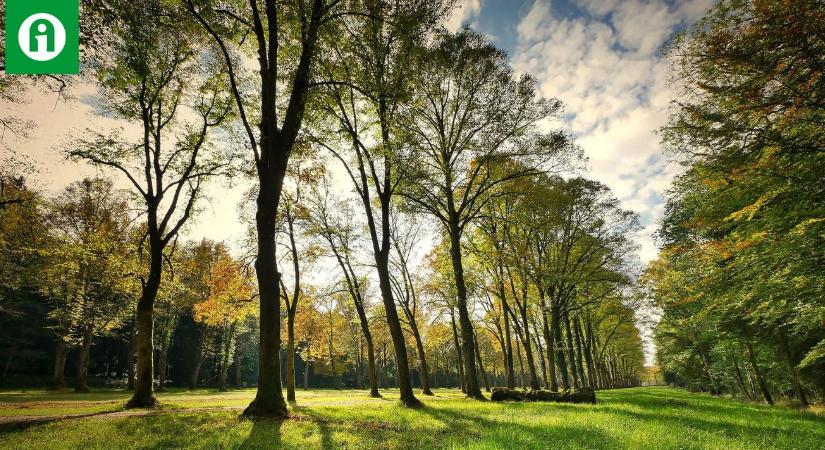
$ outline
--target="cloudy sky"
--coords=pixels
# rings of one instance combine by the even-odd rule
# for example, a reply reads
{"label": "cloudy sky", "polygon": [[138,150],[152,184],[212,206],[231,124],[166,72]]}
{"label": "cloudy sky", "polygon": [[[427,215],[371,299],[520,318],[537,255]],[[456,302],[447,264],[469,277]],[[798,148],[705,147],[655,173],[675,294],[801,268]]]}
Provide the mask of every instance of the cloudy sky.
{"label": "cloudy sky", "polygon": [[[638,211],[645,229],[637,235],[643,262],[655,257],[656,250],[652,237],[663,208],[662,195],[677,169],[663,158],[655,131],[663,124],[673,90],[669,85],[669,64],[659,56],[659,49],[668,38],[694,21],[712,4],[714,0],[460,0],[460,6],[447,25],[454,30],[468,24],[486,35],[509,54],[516,71],[531,73],[538,79],[542,95],[560,98],[566,105],[566,125],[589,157],[589,175],[608,184],[628,209]],[[92,115],[92,108],[83,102],[93,93],[81,85],[72,92],[79,101],[63,102],[52,94],[34,94],[28,103],[20,105],[0,104],[0,109],[39,124],[26,139],[3,133],[3,152],[12,147],[28,157],[41,172],[33,177],[35,183],[52,191],[62,189],[67,183],[95,172],[87,166],[66,162],[60,154],[71,133],[87,128],[111,125]],[[243,190],[220,185],[210,188],[210,202],[188,233],[190,238],[207,237],[218,240],[234,240],[242,230],[234,212]]]}
{"label": "cloudy sky", "polygon": [[657,252],[652,237],[663,209],[662,195],[678,169],[662,155],[656,131],[665,122],[668,106],[674,91],[669,84],[670,64],[660,56],[660,48],[669,38],[695,21],[713,4],[715,0],[662,1],[656,0],[462,0],[462,5],[448,25],[454,29],[469,25],[486,35],[509,54],[516,70],[533,74],[538,80],[543,96],[560,98],[566,105],[566,125],[589,157],[589,175],[609,185],[627,208],[640,213],[644,228],[637,237],[643,262],[654,258]]}

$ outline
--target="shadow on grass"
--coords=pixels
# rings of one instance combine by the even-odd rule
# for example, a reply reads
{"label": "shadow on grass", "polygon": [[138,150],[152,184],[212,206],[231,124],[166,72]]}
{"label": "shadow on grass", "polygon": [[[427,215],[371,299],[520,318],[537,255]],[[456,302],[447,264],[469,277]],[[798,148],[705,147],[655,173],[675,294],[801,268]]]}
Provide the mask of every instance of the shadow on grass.
{"label": "shadow on grass", "polygon": [[733,403],[728,400],[674,390],[660,392],[616,392],[606,396],[605,402],[600,405],[601,412],[615,416],[621,420],[634,419],[644,423],[660,423],[670,430],[697,430],[722,438],[749,441],[757,443],[772,442],[776,445],[798,448],[823,448],[821,443],[825,441],[825,419],[812,413],[738,402]]}
{"label": "shadow on grass", "polygon": [[240,445],[239,448],[250,449],[282,449],[281,429],[284,419],[242,419],[252,421],[252,427],[249,434]]}
{"label": "shadow on grass", "polygon": [[19,419],[15,418],[11,420],[0,422],[0,432],[22,431],[35,426],[63,420],[80,419],[111,414],[120,410],[109,410],[89,413],[82,413],[51,416],[38,416],[32,417],[20,416]]}
{"label": "shadow on grass", "polygon": [[[565,424],[549,426],[530,425],[492,420],[485,416],[487,411],[481,410],[470,412],[461,411],[449,408],[429,408],[421,410],[423,414],[428,415],[447,427],[443,431],[451,441],[450,446],[464,446],[474,441],[481,442],[494,448],[557,448],[561,447],[592,448],[620,448],[620,442],[601,430],[577,424]],[[521,409],[524,405],[512,403],[506,403],[499,406],[503,408]]]}

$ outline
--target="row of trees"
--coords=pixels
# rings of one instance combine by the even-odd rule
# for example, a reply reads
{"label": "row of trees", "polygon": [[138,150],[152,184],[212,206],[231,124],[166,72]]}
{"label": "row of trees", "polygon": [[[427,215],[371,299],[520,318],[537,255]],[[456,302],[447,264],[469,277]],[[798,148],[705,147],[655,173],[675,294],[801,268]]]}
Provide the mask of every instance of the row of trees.
{"label": "row of trees", "polygon": [[[4,244],[4,324],[14,331],[5,344],[4,376],[16,372],[37,375],[34,335],[53,343],[51,387],[63,389],[68,355],[73,355],[74,390],[87,391],[89,375],[134,383],[134,313],[146,262],[140,241],[143,230],[129,219],[129,200],[106,179],[88,179],[72,184],[51,199],[28,190],[19,179],[5,178],[4,194],[25,201],[7,203],[2,214]],[[631,307],[616,291],[572,299],[558,319],[562,353],[556,358],[542,333],[554,321],[543,306],[535,286],[523,281],[525,267],[510,257],[517,248],[497,252],[488,234],[478,227],[466,244],[469,295],[475,306],[473,326],[481,384],[487,389],[496,385],[531,388],[608,387],[634,385],[642,359]],[[294,372],[284,381],[293,396],[296,386],[313,386],[368,387],[372,395],[380,395],[378,388],[397,385],[391,338],[370,280],[370,261],[363,258],[366,240],[357,233],[361,226],[349,200],[334,197],[319,165],[306,166],[320,181],[297,202],[286,201],[279,242],[289,252],[281,264],[294,267],[292,256],[309,272],[326,267],[333,275],[332,282],[299,284],[296,302],[283,295],[285,310],[295,307],[283,340],[289,343],[280,354]],[[238,386],[244,384],[241,362],[254,352],[255,306],[254,286],[242,259],[232,258],[224,245],[203,241],[177,245],[164,261],[167,271],[154,308],[154,380],[161,390],[168,385],[171,365],[174,385],[196,387],[202,381],[225,390],[230,379]],[[391,279],[405,336],[405,351],[416,356],[410,379],[430,395],[430,387],[461,386],[466,390],[458,326],[455,289],[450,287],[452,271],[446,239],[419,263],[413,263],[425,234],[413,216],[403,214],[396,218],[392,241]],[[534,193],[535,181],[519,180],[521,195],[504,200],[513,220],[484,216],[489,228],[506,230],[549,225],[516,215],[519,207],[555,191],[557,209],[579,208],[578,217],[607,191],[595,182],[544,177],[547,186]],[[46,320],[33,324],[28,308],[39,307]],[[518,245],[508,230],[498,246]],[[580,225],[555,223],[572,234]],[[567,362],[565,372],[555,375],[556,365]],[[24,335],[21,328],[43,327]],[[587,278],[594,285],[610,281]],[[24,276],[12,285],[10,276]]]}
{"label": "row of trees", "polygon": [[[426,330],[438,323],[450,323],[462,387],[470,397],[482,399],[481,384],[489,380],[480,343],[499,342],[506,385],[515,386],[515,358],[525,370],[528,387],[607,387],[633,384],[643,359],[628,292],[632,246],[626,236],[637,228],[634,214],[622,210],[605,185],[573,176],[583,163],[581,152],[566,134],[551,127],[563,110],[560,101],[541,98],[531,76],[514,74],[503,52],[469,29],[450,34],[440,27],[454,5],[449,1],[413,0],[379,1],[308,0],[235,2],[142,0],[85,5],[87,17],[106,17],[105,39],[90,47],[90,71],[100,91],[100,110],[127,123],[126,129],[104,132],[88,130],[67,149],[68,156],[114,172],[130,185],[140,226],[134,227],[139,258],[131,279],[123,269],[109,271],[138,291],[134,322],[136,359],[135,392],[128,406],[152,406],[156,350],[167,344],[175,319],[163,318],[169,299],[198,287],[174,270],[178,236],[195,213],[206,183],[218,177],[244,175],[255,178],[254,209],[248,214],[253,232],[246,249],[257,287],[244,278],[226,280],[231,292],[207,298],[193,316],[211,326],[224,328],[220,346],[232,347],[226,306],[251,293],[259,307],[258,391],[247,415],[286,415],[280,356],[284,334],[287,399],[295,399],[295,357],[306,343],[299,340],[302,313],[314,297],[330,304],[313,308],[320,316],[342,314],[343,297],[349,297],[364,342],[371,395],[379,395],[376,365],[375,317],[382,317],[392,345],[396,382],[405,406],[421,405],[413,392],[410,353],[416,353],[423,394],[429,394],[429,378],[439,358],[427,356]],[[336,269],[340,279],[332,291],[315,296],[308,275],[321,259]],[[423,238],[436,243],[429,255],[426,282],[419,263]],[[336,180],[322,170],[332,162],[343,169],[343,180]],[[333,337],[328,344],[330,372],[337,373]],[[331,185],[350,187],[353,195],[339,199]],[[418,236],[415,222],[437,225]]]}
{"label": "row of trees", "polygon": [[783,2],[724,0],[671,49],[685,90],[663,132],[664,140],[687,168],[671,189],[660,234],[664,248],[645,274],[645,286],[664,316],[655,333],[659,361],[669,381],[717,393],[731,393],[773,404],[776,394],[791,396],[804,405],[825,390],[825,272],[825,218],[825,184],[823,178],[825,142],[825,79],[821,76],[825,57],[825,31],[822,13],[825,7],[821,1],[793,1]]}

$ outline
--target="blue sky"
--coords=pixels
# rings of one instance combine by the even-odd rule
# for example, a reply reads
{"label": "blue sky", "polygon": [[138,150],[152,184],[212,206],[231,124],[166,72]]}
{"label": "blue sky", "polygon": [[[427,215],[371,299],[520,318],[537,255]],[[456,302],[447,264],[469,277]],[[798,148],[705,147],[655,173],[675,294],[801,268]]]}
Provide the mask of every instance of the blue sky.
{"label": "blue sky", "polygon": [[487,36],[508,53],[516,70],[536,76],[542,95],[561,99],[566,105],[564,126],[575,136],[589,158],[588,175],[609,185],[626,208],[639,212],[644,229],[635,237],[640,246],[640,258],[646,262],[656,256],[653,236],[664,206],[663,194],[679,169],[662,154],[656,131],[665,123],[669,103],[678,90],[670,83],[670,63],[661,57],[660,48],[668,39],[694,22],[713,4],[714,0],[659,1],[654,0],[460,0],[460,5],[447,25],[453,30],[467,24]]}

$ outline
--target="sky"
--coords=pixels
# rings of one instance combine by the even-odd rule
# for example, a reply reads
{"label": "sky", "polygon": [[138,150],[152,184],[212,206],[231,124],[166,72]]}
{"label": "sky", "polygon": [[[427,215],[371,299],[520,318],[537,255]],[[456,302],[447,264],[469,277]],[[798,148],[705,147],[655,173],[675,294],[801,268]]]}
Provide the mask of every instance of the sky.
{"label": "sky", "polygon": [[[446,25],[452,31],[468,25],[485,35],[509,54],[515,71],[536,77],[541,95],[561,99],[565,105],[564,125],[583,149],[589,160],[587,175],[608,184],[625,208],[639,213],[643,228],[635,237],[640,247],[639,257],[643,263],[655,258],[657,251],[653,236],[663,211],[663,194],[679,169],[663,155],[656,130],[663,125],[675,90],[669,82],[671,65],[659,55],[662,44],[701,16],[715,0],[459,0],[459,5]],[[0,109],[36,124],[25,138],[3,132],[1,152],[11,148],[28,157],[38,173],[31,177],[35,184],[54,193],[83,176],[95,174],[95,170],[85,165],[64,161],[62,150],[72,137],[87,128],[111,127],[117,124],[93,115],[93,90],[87,85],[77,85],[70,91],[75,101],[63,101],[53,93],[33,92],[25,104],[0,104]],[[236,240],[244,231],[235,214],[244,189],[217,183],[208,189],[209,202],[202,204],[203,210],[186,234],[192,239]]]}
{"label": "sky", "polygon": [[694,22],[714,4],[715,0],[662,1],[656,0],[460,0],[460,6],[447,25],[453,30],[468,25],[485,35],[509,54],[515,71],[535,76],[542,96],[561,99],[565,105],[565,125],[589,158],[588,176],[608,185],[626,208],[638,212],[643,229],[634,237],[640,246],[639,257],[643,263],[656,257],[657,249],[653,237],[664,209],[663,194],[679,170],[662,152],[656,132],[666,121],[669,103],[675,97],[675,89],[670,82],[670,62],[661,56],[661,47],[668,39]]}

